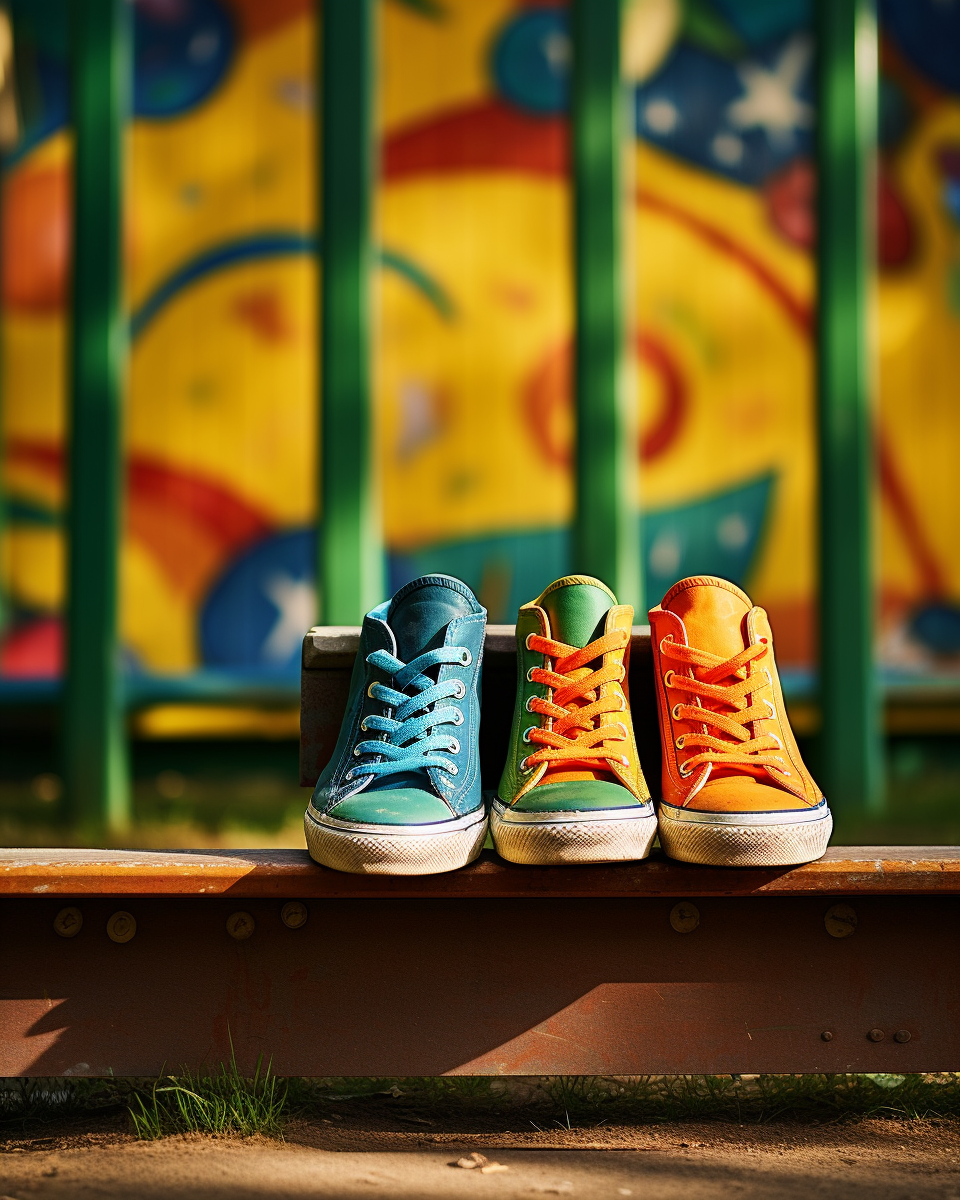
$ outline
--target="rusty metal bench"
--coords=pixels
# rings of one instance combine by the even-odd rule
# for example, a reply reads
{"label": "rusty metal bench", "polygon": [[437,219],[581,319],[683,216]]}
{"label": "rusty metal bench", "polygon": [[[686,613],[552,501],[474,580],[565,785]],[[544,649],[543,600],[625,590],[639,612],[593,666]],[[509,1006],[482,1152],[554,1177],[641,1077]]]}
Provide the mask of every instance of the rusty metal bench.
{"label": "rusty metal bench", "polygon": [[[960,1068],[960,848],[836,848],[820,862],[795,869],[709,870],[657,858],[642,863],[574,868],[517,868],[486,852],[473,866],[449,875],[409,878],[356,877],[321,869],[302,851],[0,851],[0,1075],[143,1075],[229,1060],[231,1039],[243,1066],[264,1055],[282,1075],[578,1074],[940,1071]],[[355,631],[312,631],[304,643],[302,781],[311,784],[337,732],[356,640]],[[511,630],[493,627],[484,666],[484,776],[494,785],[515,683]],[[656,739],[648,646],[640,629],[633,642],[632,701],[643,737]],[[659,751],[655,741],[640,746],[652,779]]]}

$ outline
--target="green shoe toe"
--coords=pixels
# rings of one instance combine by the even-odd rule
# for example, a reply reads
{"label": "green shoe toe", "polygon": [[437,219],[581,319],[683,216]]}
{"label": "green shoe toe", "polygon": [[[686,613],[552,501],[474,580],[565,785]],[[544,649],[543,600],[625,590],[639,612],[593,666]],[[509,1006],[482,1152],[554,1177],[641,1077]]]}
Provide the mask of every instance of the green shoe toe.
{"label": "green shoe toe", "polygon": [[642,807],[642,803],[620,784],[599,780],[561,782],[539,786],[532,789],[519,799],[513,807],[516,812],[538,813],[555,812],[580,812],[607,809],[633,809]]}

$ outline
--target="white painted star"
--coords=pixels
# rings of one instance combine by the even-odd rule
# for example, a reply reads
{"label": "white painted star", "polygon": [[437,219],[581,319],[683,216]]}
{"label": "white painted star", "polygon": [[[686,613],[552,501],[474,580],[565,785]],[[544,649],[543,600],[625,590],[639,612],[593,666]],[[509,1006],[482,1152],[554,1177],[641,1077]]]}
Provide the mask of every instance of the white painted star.
{"label": "white painted star", "polygon": [[295,578],[289,575],[277,573],[268,578],[264,583],[264,592],[277,610],[278,617],[262,647],[261,657],[273,663],[286,662],[300,645],[305,632],[315,621],[316,593],[310,581]]}
{"label": "white painted star", "polygon": [[792,144],[796,130],[812,126],[814,116],[812,106],[795,94],[810,68],[813,50],[809,37],[798,35],[790,40],[772,69],[753,62],[740,63],[736,69],[746,93],[726,107],[726,117],[737,129],[763,128],[772,144],[782,148]]}

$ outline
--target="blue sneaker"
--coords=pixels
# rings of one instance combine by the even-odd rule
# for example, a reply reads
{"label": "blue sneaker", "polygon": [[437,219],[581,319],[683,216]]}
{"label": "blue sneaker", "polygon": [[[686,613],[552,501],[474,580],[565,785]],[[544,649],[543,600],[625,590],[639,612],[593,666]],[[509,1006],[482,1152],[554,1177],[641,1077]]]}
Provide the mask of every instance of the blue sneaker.
{"label": "blue sneaker", "polygon": [[487,825],[481,790],[478,737],[480,715],[479,686],[486,612],[466,585],[450,576],[429,574],[410,583],[365,616],[344,718],[333,756],[319,778],[305,816],[306,841],[311,857],[322,865],[346,872],[409,875],[437,873],[457,869],[475,859],[483,847]]}

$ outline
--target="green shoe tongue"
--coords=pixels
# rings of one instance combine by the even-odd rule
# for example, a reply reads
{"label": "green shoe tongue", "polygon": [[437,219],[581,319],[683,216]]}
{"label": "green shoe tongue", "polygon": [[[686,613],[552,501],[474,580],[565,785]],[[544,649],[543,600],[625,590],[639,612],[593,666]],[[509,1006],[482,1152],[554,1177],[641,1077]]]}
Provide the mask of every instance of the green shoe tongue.
{"label": "green shoe tongue", "polygon": [[604,633],[606,615],[609,608],[618,604],[614,595],[601,581],[587,577],[571,576],[553,583],[537,602],[547,613],[553,638],[575,647],[582,648]]}

